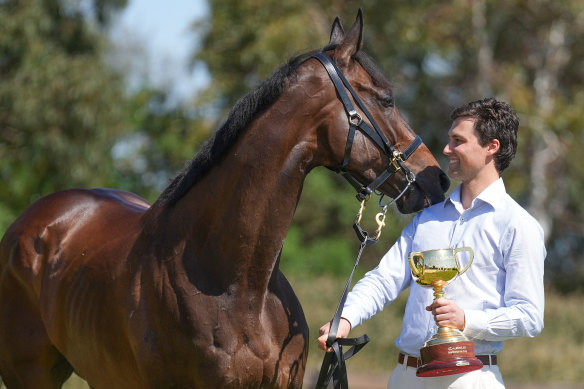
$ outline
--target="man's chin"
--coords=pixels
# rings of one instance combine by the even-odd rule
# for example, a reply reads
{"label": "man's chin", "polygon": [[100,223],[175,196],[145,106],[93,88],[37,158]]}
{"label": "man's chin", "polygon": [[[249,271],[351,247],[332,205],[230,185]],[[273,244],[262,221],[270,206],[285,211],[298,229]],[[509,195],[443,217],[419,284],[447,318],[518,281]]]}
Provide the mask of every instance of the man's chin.
{"label": "man's chin", "polygon": [[460,171],[457,169],[450,169],[449,167],[447,174],[449,178],[458,181],[460,181]]}

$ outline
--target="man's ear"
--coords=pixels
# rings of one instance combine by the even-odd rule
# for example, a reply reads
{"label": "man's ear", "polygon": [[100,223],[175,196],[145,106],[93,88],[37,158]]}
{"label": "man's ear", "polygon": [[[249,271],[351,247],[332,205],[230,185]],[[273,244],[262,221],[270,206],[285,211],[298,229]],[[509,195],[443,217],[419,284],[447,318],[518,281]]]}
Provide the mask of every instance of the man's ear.
{"label": "man's ear", "polygon": [[498,139],[494,138],[495,139],[490,140],[488,144],[487,145],[487,152],[491,155],[495,155],[498,151],[500,148],[500,142]]}

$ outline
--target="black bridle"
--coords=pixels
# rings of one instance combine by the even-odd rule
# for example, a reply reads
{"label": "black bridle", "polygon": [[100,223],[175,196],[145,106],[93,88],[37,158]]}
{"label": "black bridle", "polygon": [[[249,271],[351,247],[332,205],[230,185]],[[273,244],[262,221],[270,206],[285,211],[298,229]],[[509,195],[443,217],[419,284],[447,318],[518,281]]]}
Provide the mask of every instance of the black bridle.
{"label": "black bridle", "polygon": [[[343,162],[337,170],[357,191],[357,198],[362,204],[354,228],[361,243],[354,266],[347,283],[336,311],[331,322],[326,344],[334,351],[327,352],[324,358],[315,389],[325,389],[332,378],[334,382],[334,389],[348,389],[345,360],[354,355],[369,342],[369,337],[365,334],[357,338],[336,338],[342,312],[354,273],[362,253],[366,245],[375,244],[378,240],[381,229],[384,224],[385,213],[389,204],[381,204],[382,194],[379,202],[383,210],[378,216],[378,227],[377,236],[371,238],[368,233],[362,229],[359,223],[365,203],[376,190],[380,186],[398,171],[402,171],[406,178],[407,184],[403,190],[392,201],[397,201],[409,190],[416,179],[415,175],[404,163],[423,142],[419,136],[402,152],[397,151],[388,141],[377,125],[373,118],[348,81],[329,56],[322,52],[318,52],[312,56],[319,60],[328,72],[348,116],[349,129]],[[377,145],[389,159],[388,167],[368,185],[363,184],[345,169],[349,162],[355,133],[357,129],[362,132]],[[356,103],[372,125],[373,129],[366,123],[355,109],[346,90],[348,90]],[[347,352],[343,353],[342,346],[352,346]]]}
{"label": "black bridle", "polygon": [[[376,123],[371,115],[348,81],[329,56],[322,52],[318,52],[312,56],[319,60],[328,73],[333,83],[348,116],[349,128],[343,163],[337,170],[357,191],[357,200],[362,201],[369,197],[380,186],[395,173],[402,171],[407,180],[407,185],[394,200],[395,201],[402,197],[415,181],[415,175],[404,163],[422,143],[422,139],[418,136],[403,152],[399,152],[387,139]],[[355,133],[357,129],[361,131],[383,151],[390,161],[388,166],[374,181],[367,185],[363,184],[345,169],[349,162]],[[363,120],[360,114],[356,111],[346,90],[348,90],[356,103],[371,123],[373,129]]]}

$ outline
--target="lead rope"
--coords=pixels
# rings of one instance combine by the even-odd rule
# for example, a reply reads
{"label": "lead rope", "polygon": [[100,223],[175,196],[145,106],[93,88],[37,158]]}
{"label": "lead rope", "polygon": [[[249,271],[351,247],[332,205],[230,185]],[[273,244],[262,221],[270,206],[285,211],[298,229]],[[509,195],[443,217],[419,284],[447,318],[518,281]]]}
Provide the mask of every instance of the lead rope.
{"label": "lead rope", "polygon": [[[368,233],[360,225],[365,206],[370,197],[369,195],[362,201],[353,226],[358,238],[361,242],[354,265],[335,313],[332,320],[326,344],[333,349],[333,352],[326,352],[323,361],[315,389],[325,389],[330,381],[331,377],[333,378],[333,385],[335,389],[348,389],[347,375],[345,361],[353,356],[365,346],[370,340],[367,334],[361,336],[356,338],[338,338],[336,337],[343,309],[353,277],[363,251],[366,246],[377,243],[381,235],[381,231],[385,224],[385,218],[389,203],[383,206],[380,199],[379,203],[382,209],[376,216],[376,221],[378,226],[374,237],[370,237]],[[343,353],[342,346],[352,346],[347,352]]]}

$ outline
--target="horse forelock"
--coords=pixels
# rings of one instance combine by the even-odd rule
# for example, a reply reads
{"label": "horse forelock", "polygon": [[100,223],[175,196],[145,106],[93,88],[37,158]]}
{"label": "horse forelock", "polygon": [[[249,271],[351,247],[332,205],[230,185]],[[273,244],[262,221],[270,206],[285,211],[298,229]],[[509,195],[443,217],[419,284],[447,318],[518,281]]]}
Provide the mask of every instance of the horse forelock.
{"label": "horse forelock", "polygon": [[390,88],[391,86],[390,82],[386,78],[383,73],[373,59],[363,51],[359,51],[354,57],[364,69],[370,76],[374,85]]}
{"label": "horse forelock", "polygon": [[[365,51],[359,50],[353,57],[369,75],[374,85],[379,86],[384,86],[390,88],[391,84],[387,79],[384,74],[375,62]],[[338,46],[338,44],[333,44],[325,47],[322,51],[330,51],[336,49]]]}

